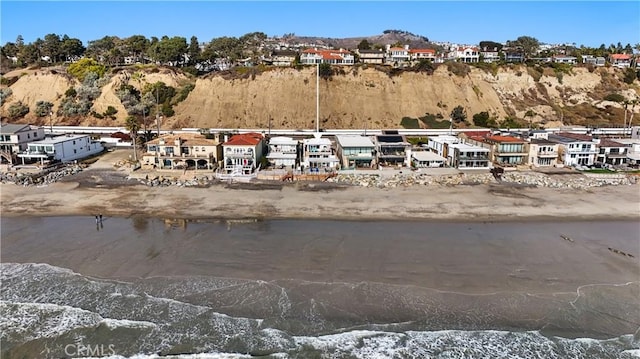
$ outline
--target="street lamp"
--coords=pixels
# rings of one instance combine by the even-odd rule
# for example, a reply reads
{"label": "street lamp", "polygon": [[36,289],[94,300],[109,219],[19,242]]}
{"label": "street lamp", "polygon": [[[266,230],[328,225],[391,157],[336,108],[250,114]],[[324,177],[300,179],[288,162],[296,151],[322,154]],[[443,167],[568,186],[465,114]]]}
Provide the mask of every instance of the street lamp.
{"label": "street lamp", "polygon": [[52,124],[53,126],[52,118],[53,112],[51,111],[49,112],[50,122],[50,131],[52,138],[53,136],[53,131]]}

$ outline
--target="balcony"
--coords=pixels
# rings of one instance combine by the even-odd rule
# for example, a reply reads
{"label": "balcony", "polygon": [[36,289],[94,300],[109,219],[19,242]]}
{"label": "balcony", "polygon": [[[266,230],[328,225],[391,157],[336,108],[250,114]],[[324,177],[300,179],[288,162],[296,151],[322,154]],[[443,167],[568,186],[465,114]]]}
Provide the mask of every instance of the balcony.
{"label": "balcony", "polygon": [[537,152],[537,157],[542,158],[551,158],[559,156],[557,151],[543,151],[541,152]]}

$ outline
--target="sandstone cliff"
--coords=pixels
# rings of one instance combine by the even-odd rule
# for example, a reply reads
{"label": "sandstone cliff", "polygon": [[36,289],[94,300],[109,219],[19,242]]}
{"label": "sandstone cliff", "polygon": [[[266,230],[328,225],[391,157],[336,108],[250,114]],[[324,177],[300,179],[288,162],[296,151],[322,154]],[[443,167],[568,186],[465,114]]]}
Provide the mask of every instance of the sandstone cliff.
{"label": "sandstone cliff", "polygon": [[[345,68],[341,74],[335,74],[328,79],[320,79],[320,128],[399,128],[402,117],[419,118],[427,113],[440,114],[446,119],[456,105],[464,106],[469,120],[476,112],[487,111],[498,119],[508,116],[523,119],[527,110],[533,110],[537,115],[530,120],[544,123],[548,126],[563,124],[598,125],[622,125],[624,116],[621,104],[604,100],[605,95],[619,93],[631,100],[639,98],[640,88],[638,80],[630,85],[622,82],[623,70],[609,68],[573,68],[570,73],[560,74],[548,68],[535,71],[524,66],[510,66],[491,71],[468,66],[463,75],[452,73],[444,64],[431,73],[403,71],[391,72],[372,67]],[[266,128],[271,123],[272,128],[314,128],[316,116],[316,75],[314,67],[299,69],[249,69],[242,72],[216,73],[197,78],[173,69],[143,69],[131,67],[112,75],[93,105],[93,110],[101,114],[110,105],[118,110],[115,120],[95,118],[91,116],[76,119],[53,116],[53,123],[113,126],[123,126],[127,112],[114,92],[124,82],[141,89],[146,83],[160,81],[177,88],[191,82],[195,86],[186,99],[175,106],[175,115],[163,120],[163,128],[197,127],[250,128]],[[6,121],[8,105],[17,101],[27,104],[32,111],[23,118],[9,121],[48,124],[50,118],[37,118],[33,110],[38,100],[53,102],[55,113],[66,90],[79,84],[61,70],[40,69],[8,73],[5,78],[10,79],[12,94],[2,103],[2,118]],[[630,110],[640,111],[639,106]]]}

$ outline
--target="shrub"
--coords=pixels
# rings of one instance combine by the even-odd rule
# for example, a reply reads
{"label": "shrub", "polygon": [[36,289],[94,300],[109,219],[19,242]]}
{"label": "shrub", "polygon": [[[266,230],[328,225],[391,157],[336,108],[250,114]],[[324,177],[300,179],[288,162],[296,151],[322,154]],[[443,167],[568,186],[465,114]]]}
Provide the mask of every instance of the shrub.
{"label": "shrub", "polygon": [[87,74],[92,73],[96,73],[97,77],[101,77],[105,75],[106,68],[93,59],[87,58],[83,58],[76,62],[69,65],[67,72],[71,75],[77,78],[81,81],[84,81]]}
{"label": "shrub", "polygon": [[533,78],[535,82],[539,82],[543,74],[543,70],[538,66],[534,67],[527,67],[527,71],[529,75]]}
{"label": "shrub", "polygon": [[470,71],[470,67],[466,64],[457,62],[447,62],[447,70],[457,76],[463,77],[468,75]]}
{"label": "shrub", "polygon": [[640,71],[636,72],[636,70],[630,67],[625,70],[623,78],[623,81],[628,84],[632,84],[637,78],[640,78]]}
{"label": "shrub", "polygon": [[419,120],[424,123],[426,127],[434,129],[445,129],[450,127],[450,123],[447,121],[443,121],[437,120],[440,118],[441,120],[442,116],[440,114],[436,115],[430,113],[426,113],[425,116],[420,117]]}
{"label": "shrub", "polygon": [[604,100],[607,101],[619,102],[620,103],[625,101],[625,97],[623,95],[615,93],[610,93],[604,97]]}
{"label": "shrub", "polygon": [[77,96],[77,94],[76,90],[72,87],[71,87],[65,91],[65,96],[73,98]]}
{"label": "shrub", "polygon": [[472,118],[474,125],[482,127],[489,127],[490,116],[488,112],[484,111],[479,113],[474,114]]}
{"label": "shrub", "polygon": [[104,117],[110,117],[111,119],[115,119],[115,113],[116,115],[118,111],[112,106],[108,106],[106,110],[103,114]]}
{"label": "shrub", "polygon": [[418,119],[407,117],[403,117],[400,123],[401,126],[406,129],[418,129],[420,128],[419,124]]}
{"label": "shrub", "polygon": [[4,103],[7,98],[12,95],[12,89],[10,88],[4,88],[0,89],[0,105]]}
{"label": "shrub", "polygon": [[323,63],[319,65],[319,76],[324,79],[328,79],[329,78],[333,75],[333,71],[330,64],[324,63]]}
{"label": "shrub", "polygon": [[184,101],[188,96],[191,91],[195,88],[195,84],[187,84],[187,85],[181,88],[174,102],[177,103]]}
{"label": "shrub", "polygon": [[50,114],[53,107],[53,105],[51,102],[43,101],[37,101],[36,103],[36,107],[34,111],[35,113],[38,117],[42,117],[46,116]]}
{"label": "shrub", "polygon": [[8,111],[9,113],[9,117],[13,119],[25,116],[29,111],[29,107],[24,104],[20,101],[13,103],[9,106]]}

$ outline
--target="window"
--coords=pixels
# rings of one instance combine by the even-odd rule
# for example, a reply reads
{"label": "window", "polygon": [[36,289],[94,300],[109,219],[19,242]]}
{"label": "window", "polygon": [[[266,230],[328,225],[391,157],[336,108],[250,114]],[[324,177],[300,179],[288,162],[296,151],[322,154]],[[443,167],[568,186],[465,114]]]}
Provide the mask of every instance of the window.
{"label": "window", "polygon": [[75,153],[76,155],[77,151],[76,149],[72,150],[74,151],[74,155]]}

